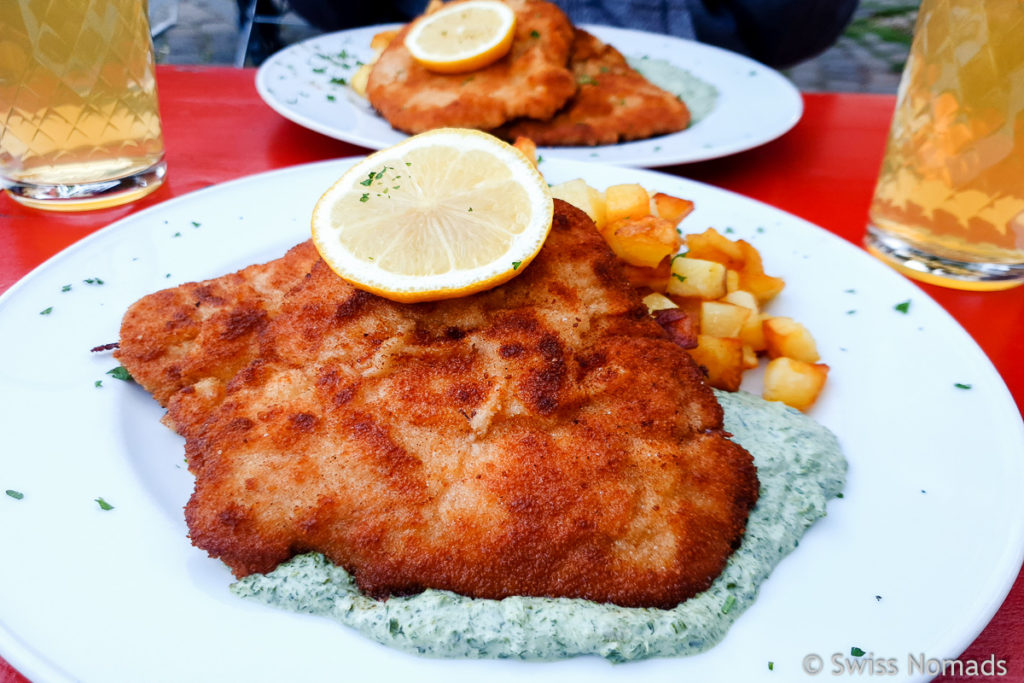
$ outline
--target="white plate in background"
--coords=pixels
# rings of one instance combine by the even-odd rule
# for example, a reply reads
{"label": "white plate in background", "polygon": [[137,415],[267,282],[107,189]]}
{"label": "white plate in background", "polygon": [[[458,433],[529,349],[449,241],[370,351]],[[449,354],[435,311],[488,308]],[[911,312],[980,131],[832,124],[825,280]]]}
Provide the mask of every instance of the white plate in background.
{"label": "white plate in background", "polygon": [[[540,154],[544,157],[642,167],[672,165],[716,158],[749,149],[774,139],[791,129],[802,116],[803,102],[798,90],[780,73],[749,58],[713,46],[661,34],[586,24],[583,28],[618,49],[625,57],[660,59],[684,69],[719,90],[714,109],[701,120],[684,131],[645,140],[593,147],[540,147]],[[334,138],[373,149],[389,147],[408,136],[396,130],[347,85],[361,62],[368,62],[374,54],[368,45],[374,34],[401,26],[390,24],[342,31],[312,38],[282,50],[264,61],[257,74],[256,85],[261,98],[275,111],[298,124]]]}

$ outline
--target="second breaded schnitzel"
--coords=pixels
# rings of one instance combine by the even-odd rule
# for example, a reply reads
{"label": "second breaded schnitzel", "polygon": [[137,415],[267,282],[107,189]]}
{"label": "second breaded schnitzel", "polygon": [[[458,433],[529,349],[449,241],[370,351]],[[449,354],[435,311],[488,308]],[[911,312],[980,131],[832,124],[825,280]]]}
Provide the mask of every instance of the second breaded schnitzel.
{"label": "second breaded schnitzel", "polygon": [[[193,543],[226,563],[237,576],[269,571],[293,555],[316,550],[353,573],[362,591],[377,597],[439,588],[474,597],[499,598],[514,595],[575,597],[627,606],[670,607],[708,587],[738,543],[759,488],[751,456],[722,434],[722,411],[690,357],[669,339],[622,276],[620,265],[583,212],[557,201],[553,228],[542,251],[525,272],[505,285],[468,297],[433,303],[400,304],[354,289],[317,259],[307,276],[298,276],[258,332],[250,362],[225,383],[219,375],[195,378],[168,398],[171,421],[186,440],[186,454],[197,485],[185,513]],[[139,329],[160,329],[179,317],[172,306],[162,315],[153,301],[198,299],[202,287],[231,289],[278,271],[270,264],[222,279],[152,295],[135,304],[124,320],[119,360],[148,388],[146,377],[166,377],[167,362],[152,350],[139,354]],[[221,332],[204,334],[201,330],[179,349],[200,368],[202,356],[218,357]],[[171,385],[161,378],[151,390],[167,392]],[[231,304],[216,313],[231,316]]]}
{"label": "second breaded schnitzel", "polygon": [[576,28],[570,63],[579,89],[562,110],[549,119],[534,117],[517,120],[494,132],[500,137],[511,140],[521,136],[532,139],[536,144],[545,146],[602,145],[647,138],[684,130],[690,122],[690,112],[679,98],[655,85],[629,66],[622,54],[585,31]]}
{"label": "second breaded schnitzel", "polygon": [[417,133],[441,127],[462,127],[489,130],[517,117],[549,118],[577,91],[574,78],[567,66],[574,29],[565,15],[555,4],[541,0],[503,0],[516,14],[515,36],[509,53],[491,65],[469,73],[445,74],[431,72],[415,61],[403,41],[413,24],[406,25],[384,50],[370,72],[367,84],[367,96],[372,106],[396,129],[409,133]]}

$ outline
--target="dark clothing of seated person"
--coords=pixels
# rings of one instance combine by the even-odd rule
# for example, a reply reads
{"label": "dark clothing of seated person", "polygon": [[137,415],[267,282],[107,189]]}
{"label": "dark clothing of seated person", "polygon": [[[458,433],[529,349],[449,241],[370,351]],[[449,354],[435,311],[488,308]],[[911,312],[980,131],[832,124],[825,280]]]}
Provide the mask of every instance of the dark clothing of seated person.
{"label": "dark clothing of seated person", "polygon": [[[774,68],[786,68],[817,55],[832,45],[849,22],[858,0],[554,0],[568,15],[574,24],[596,24],[642,30],[696,40],[743,54]],[[289,0],[291,8],[320,30],[331,31],[378,23],[410,20],[424,11],[428,0],[391,0],[382,2],[352,3],[335,0]]]}

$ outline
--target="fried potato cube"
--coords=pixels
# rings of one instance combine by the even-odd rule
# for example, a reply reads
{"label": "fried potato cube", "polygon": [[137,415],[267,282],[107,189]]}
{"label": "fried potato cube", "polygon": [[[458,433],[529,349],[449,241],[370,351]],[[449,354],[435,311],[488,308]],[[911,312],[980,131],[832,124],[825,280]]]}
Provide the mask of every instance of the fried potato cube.
{"label": "fried potato cube", "polygon": [[639,218],[623,218],[608,223],[603,233],[612,251],[628,264],[654,268],[664,259],[675,253],[681,245],[681,238],[669,221],[650,215]]}
{"label": "fried potato cube", "polygon": [[650,199],[646,190],[638,184],[622,184],[609,186],[604,192],[606,207],[606,219],[609,224],[624,218],[632,218],[637,219],[650,215]]}
{"label": "fried potato cube", "polygon": [[740,271],[744,264],[745,257],[744,252],[739,243],[726,238],[713,228],[709,228],[702,233],[690,234],[685,237],[689,255],[694,258],[712,261],[719,263],[730,269]]}
{"label": "fried potato cube", "polygon": [[742,347],[743,357],[743,365],[746,370],[757,368],[759,364],[757,353],[749,344],[744,343]]}
{"label": "fried potato cube", "polygon": [[816,346],[816,342],[806,327],[790,318],[784,317],[771,317],[763,322],[763,328],[767,353],[772,358],[784,357],[809,363],[816,363],[820,358]]}
{"label": "fried potato cube", "polygon": [[648,311],[652,314],[658,311],[680,308],[675,302],[662,294],[655,292],[643,297],[643,302],[647,307]]}
{"label": "fried potato cube", "polygon": [[707,376],[708,382],[713,387],[729,391],[738,391],[744,370],[743,345],[738,339],[721,338],[700,334],[697,339],[697,344],[695,348],[689,350],[690,355],[697,364],[703,368]]}
{"label": "fried potato cube", "polygon": [[607,222],[604,197],[602,193],[589,185],[583,179],[575,179],[552,186],[551,190],[554,197],[561,199],[579,208],[588,214],[602,234]]}
{"label": "fried potato cube", "polygon": [[701,307],[700,328],[701,334],[716,337],[738,338],[740,331],[752,313],[751,309],[721,301],[703,301]]}
{"label": "fried potato cube", "polygon": [[376,34],[371,38],[370,47],[374,52],[379,53],[383,52],[397,35],[398,31],[396,30],[388,30]]}
{"label": "fried potato cube", "polygon": [[753,246],[742,239],[736,242],[743,253],[743,266],[739,269],[740,277],[739,285],[741,289],[749,291],[763,304],[775,297],[784,287],[784,281],[780,278],[769,276],[764,273],[761,255]]}
{"label": "fried potato cube", "polygon": [[732,269],[727,269],[726,274],[726,288],[728,292],[736,291],[740,289],[740,285],[739,272]]}
{"label": "fried potato cube", "polygon": [[698,344],[698,330],[699,326],[697,317],[677,308],[657,311],[654,315],[656,322],[668,333],[670,340],[685,349],[694,349]]}
{"label": "fried potato cube", "polygon": [[673,258],[671,262],[671,278],[668,283],[668,294],[684,297],[697,297],[708,300],[719,299],[727,293],[726,282],[726,268],[722,264],[712,261],[692,258],[688,256]]}
{"label": "fried potato cube", "polygon": [[749,309],[754,313],[759,313],[759,306],[757,301],[753,294],[745,290],[738,290],[732,290],[722,298],[722,301],[744,307]]}
{"label": "fried potato cube", "polygon": [[692,201],[679,198],[664,193],[659,192],[651,197],[651,213],[670,222],[676,226],[688,215],[694,210],[694,204]]}
{"label": "fried potato cube", "polygon": [[764,321],[770,318],[770,315],[763,313],[758,313],[750,316],[744,324],[739,333],[738,338],[746,345],[750,347],[756,354],[766,350],[767,346],[764,330]]}
{"label": "fried potato cube", "polygon": [[513,147],[514,147],[525,155],[536,168],[538,164],[537,157],[537,147],[534,141],[528,137],[518,136],[513,143]]}
{"label": "fried potato cube", "polygon": [[769,362],[765,370],[763,398],[770,401],[780,401],[798,410],[805,411],[811,408],[818,398],[827,378],[829,366],[824,364],[813,364],[781,356]]}
{"label": "fried potato cube", "polygon": [[373,66],[372,64],[362,64],[356,71],[349,80],[349,85],[356,93],[362,97],[366,98],[366,92],[369,75]]}

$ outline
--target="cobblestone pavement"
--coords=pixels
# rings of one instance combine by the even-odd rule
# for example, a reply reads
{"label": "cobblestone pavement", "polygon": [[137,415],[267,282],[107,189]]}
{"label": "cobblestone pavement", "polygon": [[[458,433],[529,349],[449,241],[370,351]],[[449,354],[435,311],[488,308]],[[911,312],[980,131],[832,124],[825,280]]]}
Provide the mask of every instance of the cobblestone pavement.
{"label": "cobblestone pavement", "polygon": [[[874,93],[895,93],[906,56],[919,3],[906,0],[862,0],[849,27],[834,46],[821,55],[784,72],[801,90],[809,92],[824,91]],[[240,49],[237,0],[150,0],[152,23],[157,31],[162,23],[170,25],[155,38],[157,62],[173,64],[233,64]],[[286,23],[279,28],[284,45],[316,35],[316,31],[293,13],[283,18]],[[261,47],[257,39],[246,53],[246,64],[251,65],[261,57]]]}

